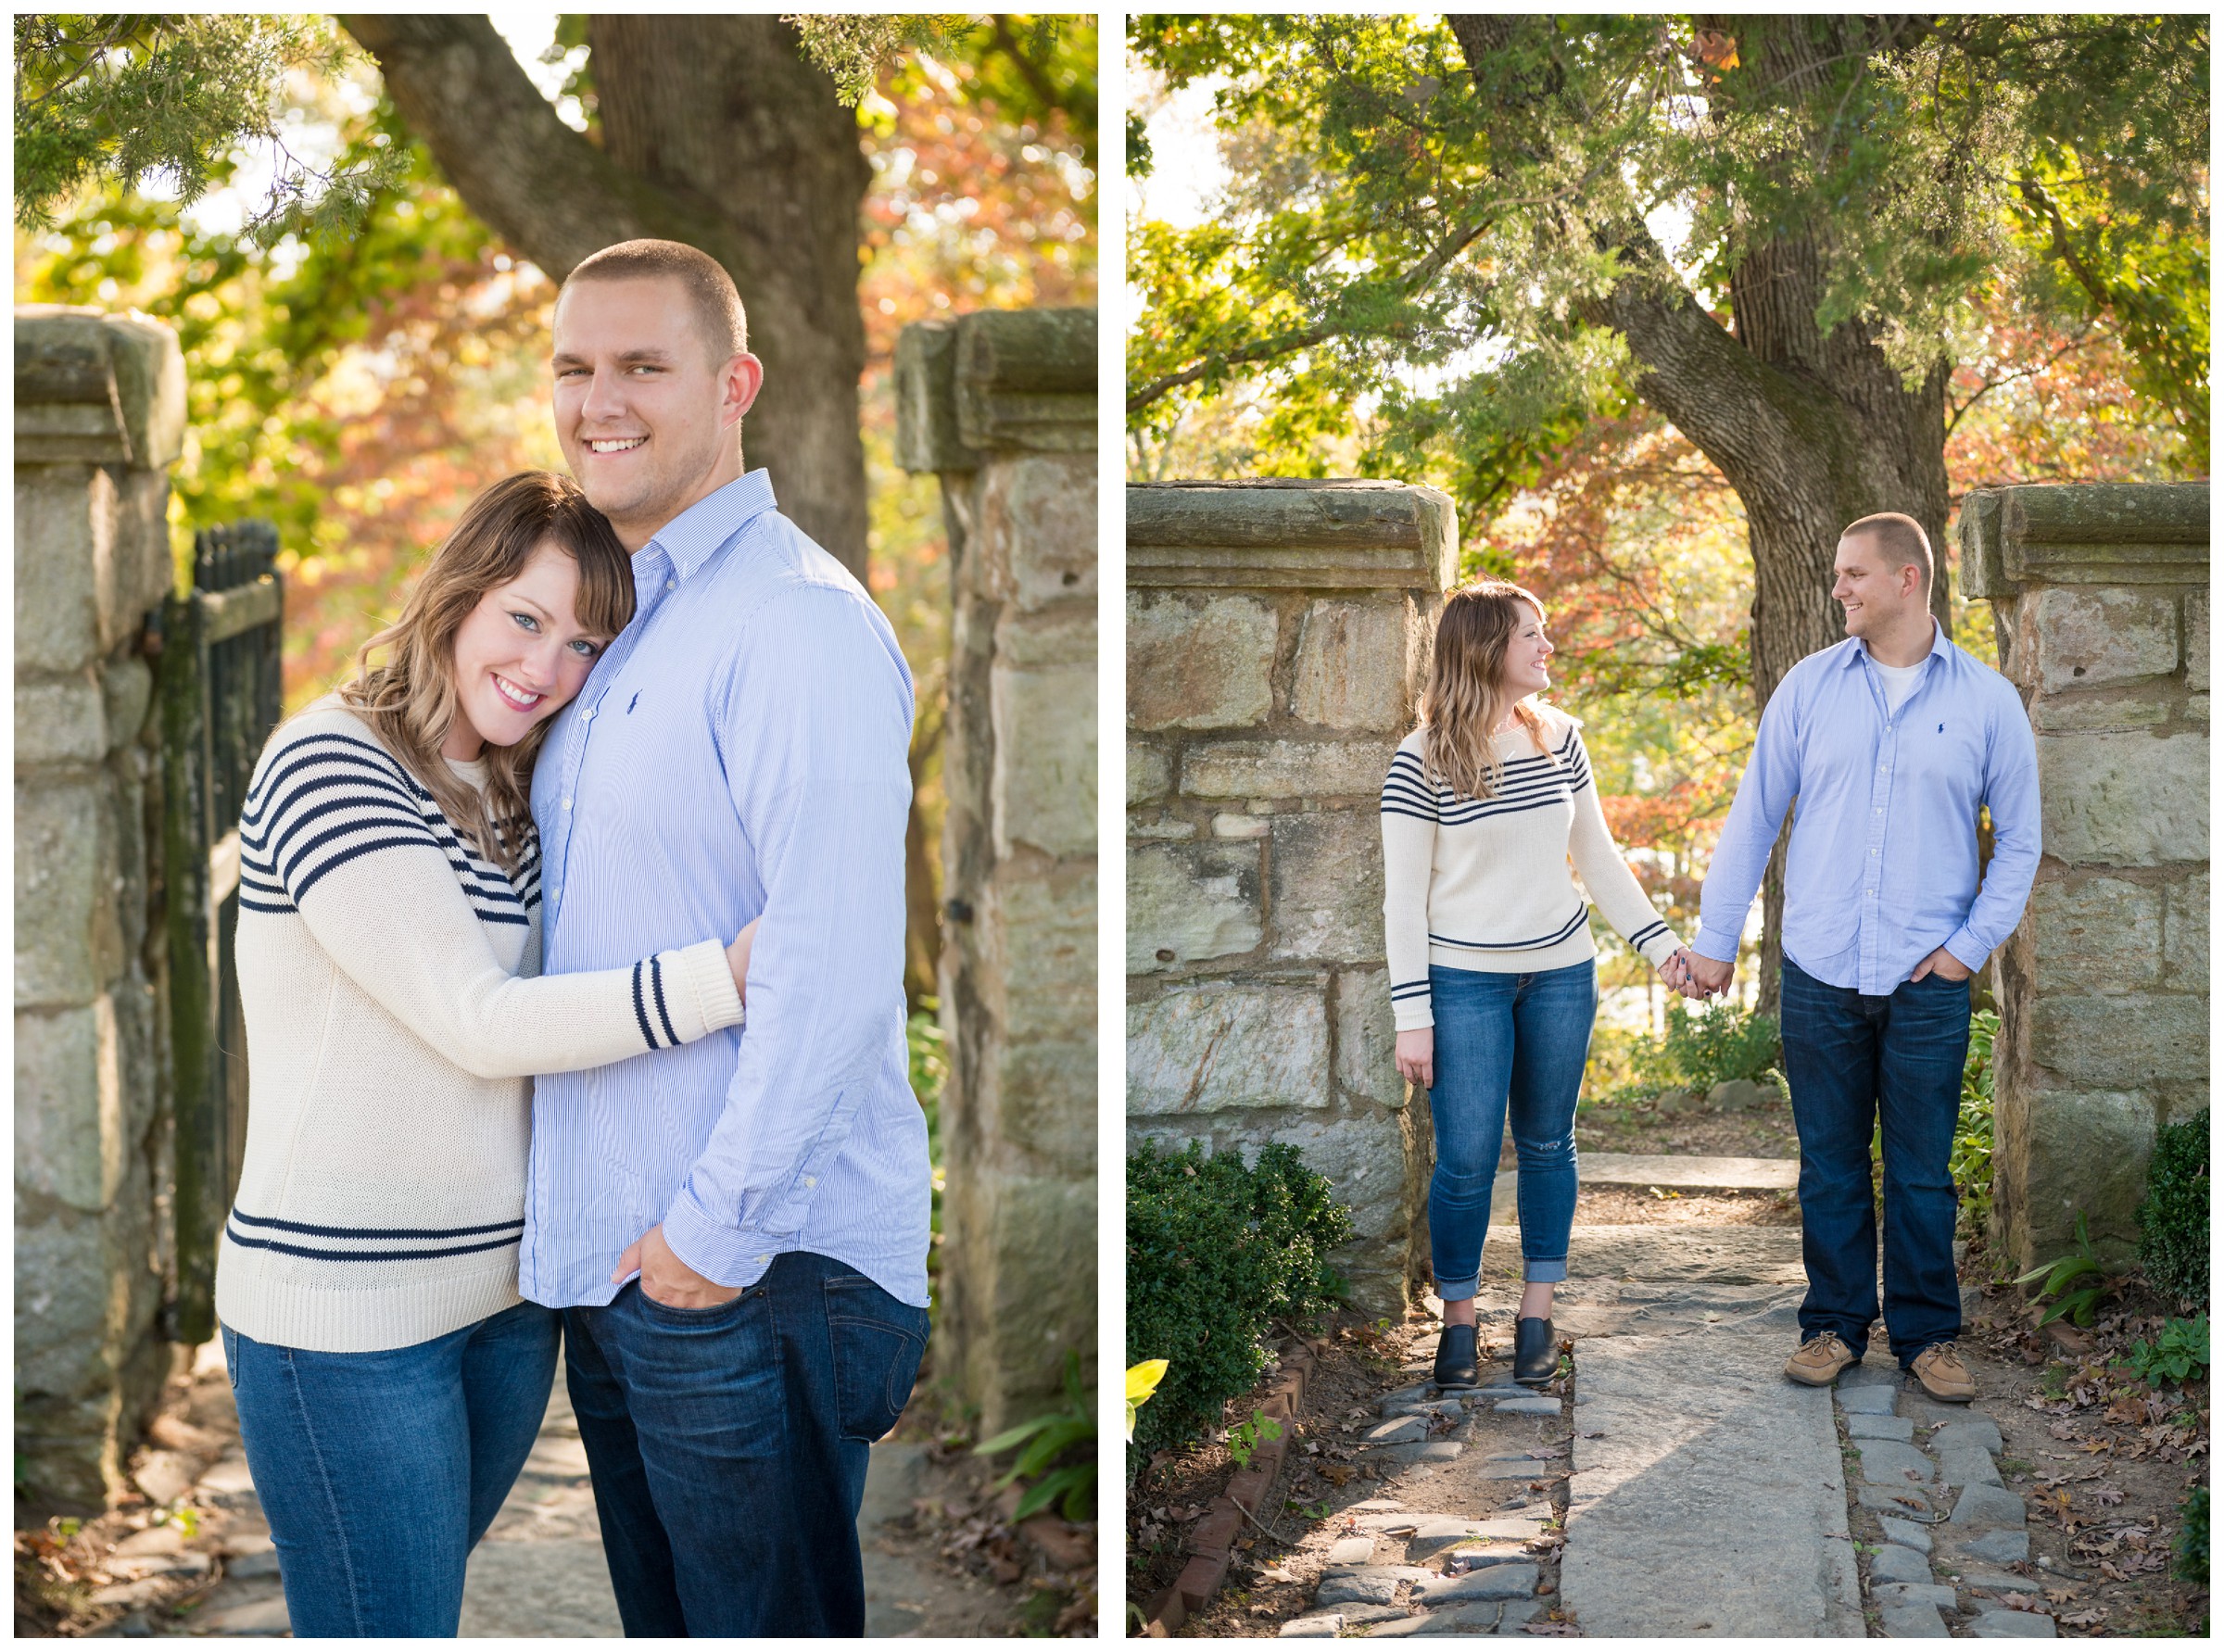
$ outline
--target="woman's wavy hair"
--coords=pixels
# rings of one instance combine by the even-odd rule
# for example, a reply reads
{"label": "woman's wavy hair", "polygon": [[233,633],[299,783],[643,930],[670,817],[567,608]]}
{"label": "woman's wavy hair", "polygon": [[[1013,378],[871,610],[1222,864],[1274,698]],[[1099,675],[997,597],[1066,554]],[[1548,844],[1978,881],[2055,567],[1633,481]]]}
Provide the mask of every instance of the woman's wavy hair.
{"label": "woman's wavy hair", "polygon": [[1422,699],[1422,715],[1426,730],[1423,750],[1424,771],[1433,778],[1447,782],[1457,793],[1478,799],[1490,798],[1501,780],[1501,767],[1491,736],[1510,711],[1540,753],[1547,753],[1541,721],[1533,708],[1501,687],[1507,650],[1528,611],[1543,620],[1543,605],[1534,594],[1503,579],[1485,578],[1449,593],[1437,625],[1428,684]]}
{"label": "woman's wavy hair", "polygon": [[[514,871],[531,826],[529,793],[534,763],[551,718],[545,718],[514,746],[483,748],[487,785],[479,793],[451,770],[440,750],[459,710],[454,670],[455,636],[486,593],[518,577],[542,545],[553,543],[579,566],[577,617],[589,634],[615,637],[634,614],[635,590],[630,558],[611,524],[568,476],[532,470],[512,475],[477,495],[429,561],[396,621],[370,638],[358,654],[356,676],[339,693],[432,795],[455,828],[507,871]],[[373,653],[391,649],[384,664],[371,664]]]}

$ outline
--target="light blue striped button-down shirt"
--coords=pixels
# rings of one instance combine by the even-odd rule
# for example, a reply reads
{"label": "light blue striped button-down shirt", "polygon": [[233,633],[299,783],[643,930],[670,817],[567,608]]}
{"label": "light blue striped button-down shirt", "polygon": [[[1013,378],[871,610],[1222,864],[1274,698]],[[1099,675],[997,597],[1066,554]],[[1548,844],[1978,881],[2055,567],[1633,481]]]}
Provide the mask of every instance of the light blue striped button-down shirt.
{"label": "light blue striped button-down shirt", "polygon": [[550,1306],[607,1304],[619,1255],[653,1224],[686,1265],[726,1286],[752,1284],[780,1253],[804,1249],[847,1263],[906,1303],[926,1306],[930,1177],[924,1116],[908,1082],[902,983],[912,681],[890,625],[854,578],[776,510],[767,473],[757,470],[690,507],[634,555],[638,612],[552,726],[534,776],[533,808],[541,839],[546,971],[608,968],[675,944],[732,935],[761,914],[747,984],[747,1025],[599,1069],[537,1078],[519,1290]]}
{"label": "light blue striped button-down shirt", "polygon": [[[1973,971],[2012,933],[2028,899],[2040,856],[2040,808],[2034,737],[2021,700],[2007,680],[1955,646],[1934,624],[1934,643],[1916,685],[1896,713],[1888,713],[1884,683],[1861,639],[1851,637],[1798,662],[1764,708],[1755,745],[1704,884],[1697,953],[1730,961],[1787,810],[1797,800],[1785,874],[1783,951],[1801,970],[1826,983],[1879,996],[1889,993],[1940,945]],[[1993,851],[1979,888],[1977,831],[1980,804],[1991,813]]]}

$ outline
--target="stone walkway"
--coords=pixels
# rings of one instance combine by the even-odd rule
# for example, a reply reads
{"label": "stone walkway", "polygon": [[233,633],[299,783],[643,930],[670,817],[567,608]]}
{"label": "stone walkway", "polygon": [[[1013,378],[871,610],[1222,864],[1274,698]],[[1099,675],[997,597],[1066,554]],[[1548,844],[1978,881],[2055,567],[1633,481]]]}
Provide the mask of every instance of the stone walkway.
{"label": "stone walkway", "polygon": [[[1310,1585],[1309,1609],[1246,1631],[1288,1636],[1533,1632],[1624,1636],[1852,1637],[1871,1634],[2052,1637],[2042,1578],[2031,1572],[2023,1502],[2000,1485],[1998,1424],[1978,1408],[1938,1405],[1897,1373],[1877,1330],[1869,1360],[1843,1375],[1835,1393],[1788,1382],[1781,1368],[1799,1340],[1795,1309],[1804,1288],[1797,1226],[1663,1223],[1576,1228],[1555,1319],[1576,1344],[1568,1402],[1507,1386],[1500,1364],[1475,1394],[1440,1394],[1424,1381],[1381,1396],[1362,1436],[1385,1469],[1260,1576]],[[1518,1230],[1491,1229],[1478,1317],[1501,1356],[1510,1346],[1519,1269]],[[1673,1186],[1766,1187],[1783,1171],[1735,1162],[1720,1182],[1689,1161],[1673,1167]],[[1431,1335],[1415,1342],[1407,1381],[1425,1376]]]}

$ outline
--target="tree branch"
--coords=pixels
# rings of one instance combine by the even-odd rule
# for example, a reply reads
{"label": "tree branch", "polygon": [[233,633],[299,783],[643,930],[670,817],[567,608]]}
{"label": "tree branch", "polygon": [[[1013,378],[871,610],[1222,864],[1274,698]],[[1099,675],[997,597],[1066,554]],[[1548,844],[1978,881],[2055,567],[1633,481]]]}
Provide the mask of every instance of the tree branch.
{"label": "tree branch", "polygon": [[649,235],[684,241],[716,256],[739,282],[744,273],[735,236],[722,221],[619,167],[586,137],[568,127],[531,82],[486,18],[457,15],[348,14],[340,22],[379,65],[389,93],[411,130],[423,137],[457,191],[487,225],[559,283],[587,256],[616,241]]}

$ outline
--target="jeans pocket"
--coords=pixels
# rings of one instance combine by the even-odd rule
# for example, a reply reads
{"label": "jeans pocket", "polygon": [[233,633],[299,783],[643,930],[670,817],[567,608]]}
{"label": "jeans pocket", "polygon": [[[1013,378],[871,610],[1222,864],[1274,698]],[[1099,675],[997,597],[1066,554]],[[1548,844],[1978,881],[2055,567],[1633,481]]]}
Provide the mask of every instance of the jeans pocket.
{"label": "jeans pocket", "polygon": [[839,1427],[843,1437],[870,1444],[892,1430],[906,1404],[924,1353],[929,1322],[927,1312],[900,1302],[866,1278],[853,1274],[825,1280]]}

